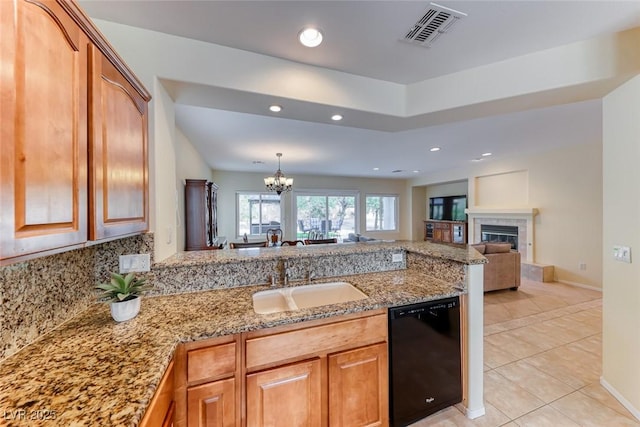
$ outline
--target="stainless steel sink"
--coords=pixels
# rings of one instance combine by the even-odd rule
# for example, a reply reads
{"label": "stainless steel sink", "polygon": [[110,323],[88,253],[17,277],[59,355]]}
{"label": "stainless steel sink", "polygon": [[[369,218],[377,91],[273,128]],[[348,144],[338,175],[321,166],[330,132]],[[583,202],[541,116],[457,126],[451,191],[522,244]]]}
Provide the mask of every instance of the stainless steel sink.
{"label": "stainless steel sink", "polygon": [[367,298],[368,296],[347,282],[332,282],[278,289],[274,289],[253,293],[253,307],[255,312],[259,314],[266,314],[314,307],[358,300]]}

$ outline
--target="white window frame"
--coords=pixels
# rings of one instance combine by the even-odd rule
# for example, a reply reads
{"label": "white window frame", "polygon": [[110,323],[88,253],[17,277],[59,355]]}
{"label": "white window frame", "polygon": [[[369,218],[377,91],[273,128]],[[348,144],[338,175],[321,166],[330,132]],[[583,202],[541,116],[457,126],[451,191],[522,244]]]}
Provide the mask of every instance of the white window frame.
{"label": "white window frame", "polygon": [[360,203],[360,192],[356,190],[320,189],[297,189],[292,192],[291,212],[294,224],[294,230],[297,230],[297,196],[320,196],[331,197],[346,196],[355,197],[354,208],[354,220],[355,234],[360,234],[360,214],[361,210]]}
{"label": "white window frame", "polygon": [[[382,233],[389,232],[399,232],[399,211],[400,197],[398,194],[378,193],[365,193],[365,202],[364,209],[365,207],[364,218],[364,227],[367,232],[378,232]],[[395,228],[393,229],[384,229],[380,230],[372,229],[367,228],[366,214],[367,216],[366,207],[367,199],[371,197],[376,197],[380,198],[384,197],[395,198],[394,208]]]}
{"label": "white window frame", "polygon": [[[236,191],[236,210],[235,229],[236,237],[241,237],[244,235],[240,233],[239,226],[240,217],[239,219],[240,204],[239,197],[242,195],[258,195],[263,196],[267,195],[271,196],[276,193],[265,191]],[[283,229],[285,222],[285,211],[284,207],[283,198],[280,194],[280,228]],[[263,230],[265,233],[257,234],[247,234],[248,237],[264,237],[267,230]],[[262,211],[260,208],[260,222],[262,222],[261,217]],[[260,205],[263,203],[260,201]]]}

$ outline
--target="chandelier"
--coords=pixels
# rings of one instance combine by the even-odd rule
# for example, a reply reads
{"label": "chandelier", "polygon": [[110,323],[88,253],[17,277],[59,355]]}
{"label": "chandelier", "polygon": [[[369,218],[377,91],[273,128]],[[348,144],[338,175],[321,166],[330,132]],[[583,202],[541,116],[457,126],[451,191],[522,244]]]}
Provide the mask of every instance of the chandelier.
{"label": "chandelier", "polygon": [[280,168],[280,159],[283,153],[277,153],[276,155],[278,158],[278,169],[274,175],[269,177],[264,178],[264,182],[267,190],[276,192],[279,196],[283,192],[291,191],[293,183],[293,179],[285,177]]}

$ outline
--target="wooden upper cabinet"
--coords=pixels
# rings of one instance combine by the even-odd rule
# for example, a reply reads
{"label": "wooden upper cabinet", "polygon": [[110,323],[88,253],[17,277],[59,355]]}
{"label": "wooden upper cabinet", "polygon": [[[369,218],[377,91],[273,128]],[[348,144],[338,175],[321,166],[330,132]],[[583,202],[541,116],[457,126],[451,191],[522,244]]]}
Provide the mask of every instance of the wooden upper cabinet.
{"label": "wooden upper cabinet", "polygon": [[146,231],[148,227],[147,103],[151,97],[121,59],[72,0],[0,0],[0,205],[0,261],[7,263],[81,246],[89,239],[95,240]]}
{"label": "wooden upper cabinet", "polygon": [[0,138],[2,142],[0,153],[0,201],[2,206],[0,219],[0,260],[82,243],[87,239],[87,52],[88,38],[65,10],[56,1],[34,0],[0,1]]}
{"label": "wooden upper cabinet", "polygon": [[90,240],[96,240],[146,231],[148,227],[149,204],[148,199],[148,179],[147,102],[102,52],[93,45],[90,51],[90,140],[89,144],[90,184]]}

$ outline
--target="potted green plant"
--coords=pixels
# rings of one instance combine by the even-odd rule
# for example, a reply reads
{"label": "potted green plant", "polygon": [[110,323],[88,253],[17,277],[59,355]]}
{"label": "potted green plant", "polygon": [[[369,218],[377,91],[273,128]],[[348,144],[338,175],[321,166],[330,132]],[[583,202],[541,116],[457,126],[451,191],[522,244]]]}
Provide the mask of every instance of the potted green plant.
{"label": "potted green plant", "polygon": [[110,303],[111,314],[114,320],[120,322],[128,320],[135,317],[139,312],[140,308],[141,294],[152,286],[145,284],[145,279],[136,277],[134,273],[129,273],[125,276],[112,272],[110,282],[97,285],[96,288],[103,291],[99,299],[102,301]]}

